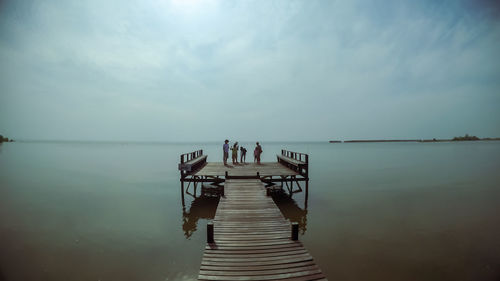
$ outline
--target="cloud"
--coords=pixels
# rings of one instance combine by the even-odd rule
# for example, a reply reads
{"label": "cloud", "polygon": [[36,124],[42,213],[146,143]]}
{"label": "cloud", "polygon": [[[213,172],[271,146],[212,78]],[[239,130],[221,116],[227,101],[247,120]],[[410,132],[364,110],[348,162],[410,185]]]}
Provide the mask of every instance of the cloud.
{"label": "cloud", "polygon": [[[240,139],[269,139],[325,140],[330,138],[429,137],[446,137],[467,132],[487,136],[500,135],[499,88],[498,44],[500,40],[500,27],[494,2],[451,1],[436,3],[432,1],[397,1],[378,3],[363,1],[260,1],[256,2],[206,1],[177,2],[173,1],[91,1],[79,2],[47,0],[32,2],[5,1],[0,11],[0,75],[0,127],[5,135],[33,139],[94,139],[117,140],[129,139],[131,132],[139,140],[216,140],[231,134]],[[277,127],[284,132],[276,135]],[[298,128],[303,134],[293,133]]]}

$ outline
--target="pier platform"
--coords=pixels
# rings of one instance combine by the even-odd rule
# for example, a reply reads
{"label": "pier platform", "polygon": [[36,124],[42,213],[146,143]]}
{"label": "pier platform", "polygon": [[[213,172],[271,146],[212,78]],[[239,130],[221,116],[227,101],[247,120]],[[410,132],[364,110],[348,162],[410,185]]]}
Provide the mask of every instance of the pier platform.
{"label": "pier platform", "polygon": [[[309,158],[307,154],[294,152],[283,150],[277,156],[277,162],[269,162],[255,163],[251,162],[234,164],[230,163],[225,165],[219,162],[207,162],[207,155],[203,155],[203,149],[189,153],[181,154],[179,166],[181,183],[194,183],[195,187],[197,183],[209,183],[217,185],[223,183],[227,177],[251,178],[256,176],[269,186],[275,183],[296,183],[302,192],[299,182],[308,182],[308,160]],[[184,188],[182,184],[183,194]]]}
{"label": "pier platform", "polygon": [[224,177],[226,170],[230,176],[255,176],[258,172],[261,177],[281,176],[286,177],[295,176],[299,175],[299,173],[288,168],[281,164],[277,162],[263,162],[260,164],[253,163],[231,164],[225,165],[219,162],[207,162],[201,169],[192,175],[202,178],[203,177]]}

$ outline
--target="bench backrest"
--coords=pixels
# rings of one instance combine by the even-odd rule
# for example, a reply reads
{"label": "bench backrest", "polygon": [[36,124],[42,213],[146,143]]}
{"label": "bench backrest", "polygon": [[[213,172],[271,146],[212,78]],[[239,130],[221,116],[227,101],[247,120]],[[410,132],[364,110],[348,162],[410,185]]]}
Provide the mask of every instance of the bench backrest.
{"label": "bench backrest", "polygon": [[281,151],[281,155],[287,157],[294,159],[298,161],[305,162],[303,163],[308,164],[309,160],[308,154],[296,152],[289,151],[282,149]]}
{"label": "bench backrest", "polygon": [[181,153],[180,160],[180,164],[184,164],[184,163],[196,158],[197,158],[203,155],[203,150],[198,150],[193,152],[182,154]]}

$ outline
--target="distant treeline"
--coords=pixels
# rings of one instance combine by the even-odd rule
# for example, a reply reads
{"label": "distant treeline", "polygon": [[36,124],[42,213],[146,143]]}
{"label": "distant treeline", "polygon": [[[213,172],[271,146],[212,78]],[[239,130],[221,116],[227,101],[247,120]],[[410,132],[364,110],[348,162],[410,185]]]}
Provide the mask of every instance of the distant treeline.
{"label": "distant treeline", "polygon": [[454,141],[473,141],[482,140],[476,136],[470,136],[467,134],[466,134],[462,137],[463,136],[455,137],[451,140]]}
{"label": "distant treeline", "polygon": [[2,135],[0,135],[0,143],[7,142],[11,142],[15,141],[12,139],[8,139],[10,138],[5,137]]}
{"label": "distant treeline", "polygon": [[334,140],[328,141],[331,143],[364,143],[387,142],[440,142],[463,141],[477,141],[484,140],[482,141],[496,140],[500,140],[500,138],[479,138],[476,136],[470,136],[467,134],[463,135],[465,136],[454,137],[453,139],[435,139],[437,138],[429,139],[387,139],[365,140],[347,140],[343,141],[339,140]]}

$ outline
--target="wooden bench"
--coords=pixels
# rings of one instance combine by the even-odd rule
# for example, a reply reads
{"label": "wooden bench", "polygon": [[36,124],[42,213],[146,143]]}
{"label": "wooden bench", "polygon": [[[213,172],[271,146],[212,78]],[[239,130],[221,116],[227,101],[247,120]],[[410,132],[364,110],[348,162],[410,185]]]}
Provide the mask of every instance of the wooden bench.
{"label": "wooden bench", "polygon": [[307,163],[302,161],[297,160],[293,158],[277,154],[278,162],[282,163],[282,164],[286,163],[288,165],[292,165],[298,168],[301,168],[307,165]]}
{"label": "wooden bench", "polygon": [[306,154],[282,150],[282,154],[277,154],[277,161],[281,164],[297,172],[306,178],[308,178],[308,155]]}
{"label": "wooden bench", "polygon": [[203,155],[189,161],[183,163],[179,163],[179,170],[189,172],[197,170],[197,168],[206,163],[207,155]]}
{"label": "wooden bench", "polygon": [[180,162],[178,166],[178,168],[181,172],[181,178],[183,178],[189,173],[195,172],[205,164],[207,159],[207,155],[203,155],[203,150],[199,150],[190,153],[182,154],[180,158]]}

